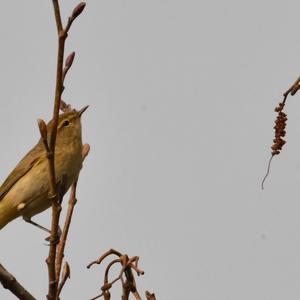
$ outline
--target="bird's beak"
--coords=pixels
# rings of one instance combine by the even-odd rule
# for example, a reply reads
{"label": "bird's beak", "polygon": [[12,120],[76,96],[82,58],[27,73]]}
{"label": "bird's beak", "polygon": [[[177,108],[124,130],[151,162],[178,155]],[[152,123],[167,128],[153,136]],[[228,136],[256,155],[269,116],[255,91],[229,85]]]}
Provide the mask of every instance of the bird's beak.
{"label": "bird's beak", "polygon": [[80,118],[81,116],[89,106],[88,105],[84,107],[78,111],[78,114]]}

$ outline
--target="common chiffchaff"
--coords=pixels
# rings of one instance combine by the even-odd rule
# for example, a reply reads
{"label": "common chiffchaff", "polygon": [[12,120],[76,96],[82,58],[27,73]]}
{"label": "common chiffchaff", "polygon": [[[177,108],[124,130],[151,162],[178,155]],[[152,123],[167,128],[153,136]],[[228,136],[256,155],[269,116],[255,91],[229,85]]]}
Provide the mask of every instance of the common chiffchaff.
{"label": "common chiffchaff", "polygon": [[[17,217],[22,216],[25,220],[30,221],[31,217],[45,210],[51,206],[51,201],[48,197],[49,185],[48,164],[46,152],[43,142],[41,140],[31,149],[10,174],[0,188],[0,229]],[[66,176],[65,191],[67,191],[77,176],[80,170],[82,162],[81,114],[87,109],[87,106],[78,111],[65,112],[59,116],[55,150],[55,170],[56,182],[61,181],[63,176]],[[47,125],[48,139],[53,125],[52,119]]]}

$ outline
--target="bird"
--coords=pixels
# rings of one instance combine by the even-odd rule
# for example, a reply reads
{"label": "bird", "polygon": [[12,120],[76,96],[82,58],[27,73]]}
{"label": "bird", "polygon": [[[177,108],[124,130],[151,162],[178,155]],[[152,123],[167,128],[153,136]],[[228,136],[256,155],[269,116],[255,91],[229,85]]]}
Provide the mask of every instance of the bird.
{"label": "bird", "polygon": [[[31,218],[49,208],[52,203],[48,196],[49,186],[49,174],[47,153],[42,138],[38,142],[22,159],[4,181],[0,188],[0,230],[16,218],[21,217],[27,222],[37,226],[49,232],[46,228],[32,221]],[[64,188],[64,192],[66,192],[78,176],[82,163],[82,140],[81,117],[83,113],[88,107],[88,105],[78,111],[74,109],[63,113],[59,115],[58,121],[54,160],[55,168],[55,177],[56,183],[62,182],[65,177]],[[51,133],[53,126],[53,118],[47,125],[47,138],[49,143]]]}

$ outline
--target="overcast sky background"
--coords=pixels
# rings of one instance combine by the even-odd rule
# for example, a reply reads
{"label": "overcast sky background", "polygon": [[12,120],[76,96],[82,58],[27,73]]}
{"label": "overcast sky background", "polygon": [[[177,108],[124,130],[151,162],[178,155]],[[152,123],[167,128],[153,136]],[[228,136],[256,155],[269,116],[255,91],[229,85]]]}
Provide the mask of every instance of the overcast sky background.
{"label": "overcast sky background", "polygon": [[[264,191],[260,190],[260,181],[265,173],[273,136],[274,108],[281,99],[281,95],[300,74],[299,1],[198,1],[157,0],[147,1],[129,0],[125,1],[91,0],[72,28],[67,41],[66,52],[76,51],[76,60],[67,78],[64,99],[76,108],[91,105],[83,117],[83,141],[91,144],[91,150],[79,179],[78,200],[65,254],[71,268],[71,279],[63,290],[62,299],[88,299],[99,293],[104,266],[87,271],[85,265],[111,247],[141,257],[140,265],[147,273],[137,281],[141,292],[147,289],[155,292],[158,300],[204,299],[209,300],[295,300],[300,298],[300,156],[300,95],[290,98],[287,103],[288,123],[287,143],[280,157],[275,158]],[[4,179],[22,157],[39,139],[36,118],[48,120],[52,114],[57,43],[52,1],[2,1],[0,12],[0,77],[1,85],[0,134],[1,138],[0,179]],[[45,234],[18,219],[0,231],[0,261],[38,299],[44,299],[47,292],[47,268],[44,262],[49,249],[44,244]],[[61,6],[64,22],[78,1],[69,0]],[[49,210],[34,219],[49,227]],[[0,299],[15,299],[10,293],[0,288]],[[119,299],[120,291],[112,299]]]}

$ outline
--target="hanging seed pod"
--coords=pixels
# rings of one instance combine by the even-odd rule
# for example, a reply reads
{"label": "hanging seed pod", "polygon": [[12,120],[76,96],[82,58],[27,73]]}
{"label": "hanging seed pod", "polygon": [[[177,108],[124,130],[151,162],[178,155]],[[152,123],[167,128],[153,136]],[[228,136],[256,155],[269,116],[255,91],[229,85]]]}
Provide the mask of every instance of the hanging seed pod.
{"label": "hanging seed pod", "polygon": [[262,190],[264,187],[264,182],[269,174],[271,162],[274,156],[280,154],[280,150],[281,151],[283,146],[286,142],[283,138],[286,134],[285,127],[286,129],[286,124],[288,119],[287,114],[283,112],[283,111],[288,93],[284,93],[284,100],[278,104],[278,106],[273,110],[277,113],[277,117],[275,121],[275,125],[273,128],[275,131],[275,137],[273,140],[273,144],[271,147],[272,150],[268,165],[267,172],[265,176],[262,181],[261,186]]}

